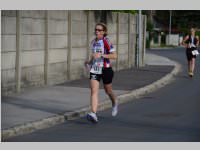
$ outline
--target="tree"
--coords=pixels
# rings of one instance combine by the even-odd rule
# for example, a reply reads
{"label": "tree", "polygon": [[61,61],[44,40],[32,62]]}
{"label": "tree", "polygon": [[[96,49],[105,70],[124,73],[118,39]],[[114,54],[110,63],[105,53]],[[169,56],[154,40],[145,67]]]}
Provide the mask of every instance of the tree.
{"label": "tree", "polygon": [[112,21],[112,11],[110,10],[95,10],[94,13],[96,22],[101,22],[107,24],[107,18],[111,19]]}
{"label": "tree", "polygon": [[[200,28],[200,11],[198,10],[173,10],[172,13],[172,28],[176,29],[185,34],[189,29],[189,28],[193,27],[196,28]],[[146,14],[149,20],[152,16],[153,18],[154,24],[156,21],[156,24],[163,28],[164,28],[168,29],[169,23],[169,10],[157,10],[153,11],[153,14],[151,14],[152,10],[148,10],[146,11],[142,11]]]}

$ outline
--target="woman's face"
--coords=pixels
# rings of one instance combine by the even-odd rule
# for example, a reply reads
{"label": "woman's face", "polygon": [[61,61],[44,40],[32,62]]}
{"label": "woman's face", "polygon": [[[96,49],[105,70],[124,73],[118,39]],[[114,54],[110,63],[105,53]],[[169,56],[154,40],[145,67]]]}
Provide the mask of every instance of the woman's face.
{"label": "woman's face", "polygon": [[193,36],[195,34],[195,30],[193,29],[190,30],[190,31]]}
{"label": "woman's face", "polygon": [[103,29],[104,28],[100,25],[97,25],[95,29],[95,33],[97,38],[99,39],[103,37],[105,32]]}

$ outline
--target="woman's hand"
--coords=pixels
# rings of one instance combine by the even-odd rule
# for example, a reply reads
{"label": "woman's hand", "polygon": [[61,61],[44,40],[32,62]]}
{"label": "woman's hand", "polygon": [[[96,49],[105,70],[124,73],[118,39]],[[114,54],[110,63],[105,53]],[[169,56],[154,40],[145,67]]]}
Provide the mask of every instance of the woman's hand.
{"label": "woman's hand", "polygon": [[101,53],[94,53],[93,56],[94,59],[100,58],[101,57]]}
{"label": "woman's hand", "polygon": [[117,59],[117,55],[116,52],[112,52],[112,53],[104,55],[101,56],[104,58],[113,59]]}
{"label": "woman's hand", "polygon": [[85,65],[89,64],[89,61],[85,61],[84,63]]}

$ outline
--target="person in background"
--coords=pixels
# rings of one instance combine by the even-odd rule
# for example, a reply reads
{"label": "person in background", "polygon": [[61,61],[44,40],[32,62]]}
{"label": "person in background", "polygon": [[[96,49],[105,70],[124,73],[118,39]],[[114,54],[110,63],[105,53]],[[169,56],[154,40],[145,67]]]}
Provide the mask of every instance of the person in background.
{"label": "person in background", "polygon": [[188,75],[191,77],[195,76],[194,75],[195,63],[196,57],[198,53],[197,48],[199,44],[199,40],[198,36],[195,35],[195,29],[193,28],[190,29],[190,34],[185,37],[182,43],[186,48],[186,53],[188,64]]}

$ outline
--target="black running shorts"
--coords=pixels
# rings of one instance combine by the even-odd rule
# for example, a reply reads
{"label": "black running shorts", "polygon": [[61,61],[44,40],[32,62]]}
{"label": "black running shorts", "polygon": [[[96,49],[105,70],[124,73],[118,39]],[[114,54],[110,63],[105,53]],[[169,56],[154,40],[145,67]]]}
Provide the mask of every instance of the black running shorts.
{"label": "black running shorts", "polygon": [[187,47],[186,52],[187,60],[189,61],[193,59],[191,58],[196,58],[196,55],[192,55],[192,50],[194,49],[188,48]]}
{"label": "black running shorts", "polygon": [[111,67],[109,68],[103,68],[102,73],[103,74],[98,74],[90,73],[90,80],[96,80],[100,82],[101,78],[102,78],[104,84],[108,84],[112,83],[112,80],[114,76],[114,72]]}

